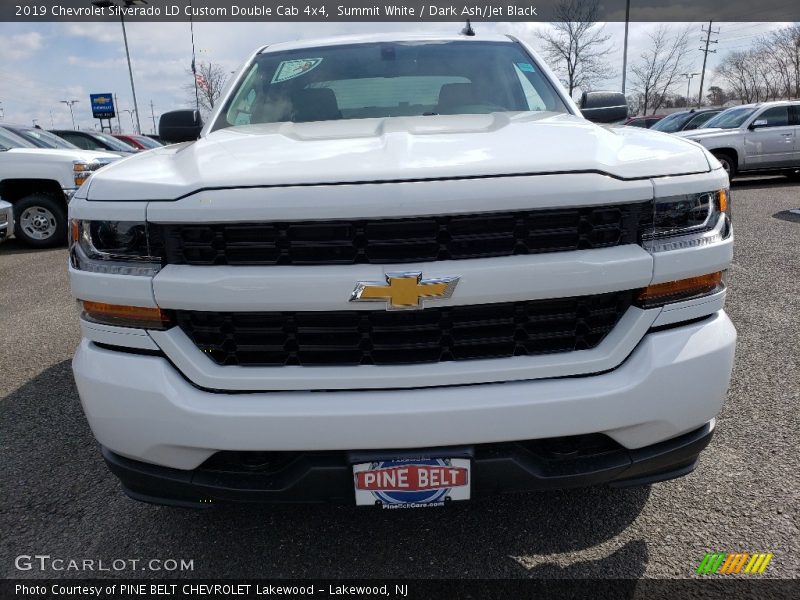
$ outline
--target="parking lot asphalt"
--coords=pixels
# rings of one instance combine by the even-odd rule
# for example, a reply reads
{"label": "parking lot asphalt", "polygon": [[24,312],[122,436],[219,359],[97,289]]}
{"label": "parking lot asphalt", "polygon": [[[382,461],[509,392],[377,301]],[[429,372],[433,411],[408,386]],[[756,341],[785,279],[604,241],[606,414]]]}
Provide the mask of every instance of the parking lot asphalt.
{"label": "parking lot asphalt", "polygon": [[[12,241],[0,247],[0,446],[2,450],[2,497],[0,509],[0,561],[2,577],[134,576],[139,577],[471,577],[691,577],[706,551],[774,553],[765,577],[800,578],[800,452],[800,220],[782,212],[800,206],[800,185],[779,177],[744,180],[733,184],[736,259],[728,274],[729,293],[727,309],[739,332],[736,363],[729,397],[718,420],[716,436],[694,473],[681,479],[642,488],[619,490],[600,488],[506,496],[430,510],[392,511],[335,506],[247,506],[198,511],[143,505],[125,497],[103,463],[80,406],[68,361],[79,339],[76,308],[68,287],[65,249],[32,251]],[[94,573],[16,570],[15,556],[40,554],[68,560],[193,559],[192,572],[132,571]]]}

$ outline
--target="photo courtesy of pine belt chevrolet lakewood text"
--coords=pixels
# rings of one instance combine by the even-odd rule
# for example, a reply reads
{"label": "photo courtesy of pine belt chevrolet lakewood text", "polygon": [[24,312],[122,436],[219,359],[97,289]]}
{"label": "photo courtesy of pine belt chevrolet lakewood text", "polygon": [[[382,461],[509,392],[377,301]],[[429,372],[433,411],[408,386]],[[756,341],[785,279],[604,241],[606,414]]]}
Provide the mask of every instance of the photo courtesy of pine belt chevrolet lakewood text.
{"label": "photo courtesy of pine belt chevrolet lakewood text", "polygon": [[640,128],[607,126],[627,116],[624,96],[607,92],[584,93],[579,108],[530,46],[510,36],[399,36],[395,34],[284,43],[261,48],[242,67],[204,125],[195,110],[175,110],[161,116],[160,137],[173,144],[116,161],[94,173],[69,202],[71,288],[82,305],[81,342],[72,364],[83,408],[109,467],[132,499],[190,508],[230,502],[333,502],[396,508],[435,506],[497,493],[599,485],[638,486],[689,474],[712,437],[731,374],[737,333],[725,312],[725,272],[732,259],[733,238],[728,174],[711,152],[694,141]]}

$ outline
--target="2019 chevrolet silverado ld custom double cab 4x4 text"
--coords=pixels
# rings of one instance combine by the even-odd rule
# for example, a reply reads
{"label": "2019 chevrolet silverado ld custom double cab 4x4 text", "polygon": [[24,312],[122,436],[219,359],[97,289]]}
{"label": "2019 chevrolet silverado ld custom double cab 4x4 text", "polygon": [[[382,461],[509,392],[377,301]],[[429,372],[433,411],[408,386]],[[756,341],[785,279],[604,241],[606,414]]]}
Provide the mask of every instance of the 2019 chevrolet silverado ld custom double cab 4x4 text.
{"label": "2019 chevrolet silverado ld custom double cab 4x4 text", "polygon": [[496,492],[602,484],[637,485],[690,473],[711,435],[728,386],[737,334],[725,313],[723,273],[733,257],[728,177],[716,159],[698,144],[633,128],[605,128],[586,119],[617,121],[627,112],[620,94],[587,94],[580,111],[529,46],[511,37],[430,37],[411,35],[361,37],[275,45],[258,50],[242,69],[203,129],[194,110],[163,115],[160,137],[180,143],[129,158],[98,172],[70,203],[72,291],[82,303],[82,341],[72,364],[83,407],[106,460],[131,497],[192,507],[227,501],[336,501],[392,507],[437,504]]}

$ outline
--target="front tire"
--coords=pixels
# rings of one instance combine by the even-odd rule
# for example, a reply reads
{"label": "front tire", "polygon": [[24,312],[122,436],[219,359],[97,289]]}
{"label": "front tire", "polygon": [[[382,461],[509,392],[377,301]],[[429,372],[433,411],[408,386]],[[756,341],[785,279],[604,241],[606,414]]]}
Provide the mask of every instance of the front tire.
{"label": "front tire", "polygon": [[16,237],[28,246],[35,248],[46,248],[64,244],[67,237],[67,220],[63,204],[51,196],[43,193],[34,193],[19,200],[14,204],[16,222],[15,233]]}
{"label": "front tire", "polygon": [[736,175],[736,163],[734,159],[729,154],[723,153],[714,153],[714,155],[719,161],[728,175],[730,180]]}

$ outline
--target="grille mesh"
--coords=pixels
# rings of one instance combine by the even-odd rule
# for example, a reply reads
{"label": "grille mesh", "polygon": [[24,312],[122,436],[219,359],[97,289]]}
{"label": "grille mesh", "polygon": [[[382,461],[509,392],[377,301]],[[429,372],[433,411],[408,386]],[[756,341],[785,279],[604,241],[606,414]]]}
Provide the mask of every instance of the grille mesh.
{"label": "grille mesh", "polygon": [[163,239],[166,264],[212,265],[314,265],[337,264],[385,264],[482,258],[601,248],[640,243],[640,230],[652,217],[651,202],[621,205],[392,219],[210,224],[173,224],[157,226]]}
{"label": "grille mesh", "polygon": [[535,355],[595,348],[612,329],[631,304],[633,293],[627,291],[572,298],[464,306],[427,308],[419,311],[223,312],[175,311],[177,323],[196,345],[218,364],[247,366],[380,365],[410,364]]}

